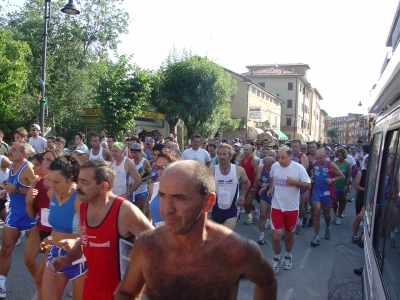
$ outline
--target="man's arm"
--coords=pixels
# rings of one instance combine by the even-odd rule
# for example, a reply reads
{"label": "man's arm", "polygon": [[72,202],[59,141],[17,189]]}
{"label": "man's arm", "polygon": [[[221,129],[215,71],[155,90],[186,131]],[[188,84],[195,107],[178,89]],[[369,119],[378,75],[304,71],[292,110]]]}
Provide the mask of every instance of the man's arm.
{"label": "man's arm", "polygon": [[128,174],[134,179],[134,181],[128,192],[128,193],[132,193],[137,190],[137,189],[140,185],[142,182],[141,178],[138,172],[134,163],[134,162],[129,159],[126,159],[125,162],[125,169]]}
{"label": "man's arm", "polygon": [[142,252],[142,247],[140,239],[135,242],[130,254],[130,260],[128,268],[122,280],[116,290],[114,300],[124,300],[141,299],[142,291],[145,284],[145,279],[142,270],[142,264],[143,260],[141,256]]}
{"label": "man's arm", "polygon": [[252,166],[254,170],[255,178],[254,177],[255,181],[255,186],[258,186],[258,181],[256,179],[258,173],[259,165],[259,161],[253,157],[251,164],[252,162]]}
{"label": "man's arm", "polygon": [[211,160],[209,153],[205,150],[204,149],[205,153],[205,164],[208,168],[209,166],[210,168]]}
{"label": "man's arm", "polygon": [[334,163],[331,163],[330,166],[332,172],[336,175],[335,178],[332,178],[332,182],[335,182],[340,181],[345,179],[345,178],[344,174],[340,171],[339,167]]}
{"label": "man's arm", "polygon": [[112,162],[112,158],[110,152],[108,150],[104,149],[103,150],[103,156],[106,161]]}
{"label": "man's arm", "polygon": [[304,154],[302,154],[301,159],[301,163],[303,167],[304,167],[306,171],[308,170],[309,162],[308,157]]}
{"label": "man's arm", "polygon": [[362,172],[360,171],[359,170],[356,176],[354,186],[356,190],[360,191],[364,191],[364,188],[360,186],[361,176],[362,178]]}
{"label": "man's arm", "polygon": [[[36,178],[31,164],[27,164],[22,171],[19,178],[20,178],[20,182],[26,186],[30,186],[31,182],[35,180]],[[5,191],[6,190],[8,194],[16,193],[16,189],[17,189],[16,185],[9,183],[7,183],[5,187]],[[21,194],[25,194],[25,196],[28,192],[29,188],[26,188],[20,187],[18,191]]]}
{"label": "man's arm", "polygon": [[270,264],[265,258],[262,253],[259,247],[252,241],[248,241],[248,245],[246,250],[246,254],[245,269],[243,273],[243,276],[248,279],[255,284],[254,295],[253,299],[266,300],[270,300],[277,299],[277,279],[275,274]]}
{"label": "man's arm", "polygon": [[242,167],[236,166],[235,165],[237,174],[239,174],[239,179],[238,181],[242,183],[242,193],[238,200],[240,205],[243,205],[248,194],[250,185],[250,182],[247,176],[245,171]]}
{"label": "man's arm", "polygon": [[133,235],[137,237],[141,235],[144,232],[154,228],[150,222],[140,210],[137,206],[125,200],[121,205],[120,212],[118,220],[118,229],[121,236],[125,238],[129,237]]}

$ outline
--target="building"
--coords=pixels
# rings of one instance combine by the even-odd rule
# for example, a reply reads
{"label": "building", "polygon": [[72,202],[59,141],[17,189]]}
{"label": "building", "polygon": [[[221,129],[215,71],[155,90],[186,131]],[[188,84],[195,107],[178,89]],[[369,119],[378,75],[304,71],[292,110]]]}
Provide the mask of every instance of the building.
{"label": "building", "polygon": [[320,125],[318,141],[321,141],[322,143],[327,142],[327,140],[326,129],[330,127],[326,127],[327,123],[328,114],[327,113],[324,109],[320,109]]}
{"label": "building", "polygon": [[272,93],[262,86],[258,85],[249,78],[227,69],[225,69],[236,83],[236,93],[230,98],[231,116],[234,119],[240,119],[239,129],[231,130],[224,130],[222,134],[223,138],[230,140],[237,138],[244,139],[267,138],[271,139],[279,137],[282,140],[287,140],[287,137],[280,131],[281,125],[281,108],[284,103],[278,96]]}
{"label": "building", "polygon": [[245,66],[249,71],[240,75],[248,77],[256,83],[276,95],[285,102],[282,106],[281,119],[281,130],[290,140],[296,138],[306,142],[316,139],[319,134],[320,112],[319,101],[323,99],[319,92],[311,86],[307,79],[307,71],[311,68],[306,64],[298,63],[292,64],[266,64]]}
{"label": "building", "polygon": [[330,128],[335,129],[336,134],[331,140],[332,143],[342,144],[346,145],[353,144],[354,139],[356,141],[361,135],[360,119],[361,115],[359,114],[350,113],[346,116],[334,117],[332,119]]}

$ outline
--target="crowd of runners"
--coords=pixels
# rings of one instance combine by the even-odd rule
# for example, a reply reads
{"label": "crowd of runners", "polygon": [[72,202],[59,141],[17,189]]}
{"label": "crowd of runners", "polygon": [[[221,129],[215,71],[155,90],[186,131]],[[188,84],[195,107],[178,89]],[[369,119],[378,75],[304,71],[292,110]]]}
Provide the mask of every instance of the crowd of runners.
{"label": "crowd of runners", "polygon": [[[363,218],[363,200],[369,145],[336,145],[294,140],[286,144],[273,143],[269,140],[225,140],[218,137],[203,138],[198,134],[192,135],[184,149],[180,149],[174,134],[167,136],[130,136],[121,141],[103,129],[100,134],[92,133],[87,147],[83,132],[76,132],[73,150],[66,149],[66,139],[59,137],[41,138],[38,124],[30,126],[30,138],[24,128],[16,129],[10,146],[5,143],[3,133],[0,129],[0,217],[4,222],[0,259],[0,299],[6,297],[6,281],[13,251],[23,236],[27,237],[24,255],[24,262],[38,290],[32,299],[61,299],[68,281],[72,281],[72,290],[68,293],[75,299],[129,299],[145,294],[149,299],[232,299],[236,297],[240,278],[245,277],[255,284],[254,299],[276,299],[278,285],[275,274],[281,267],[285,270],[292,269],[294,234],[301,235],[303,228],[314,227],[314,236],[310,243],[311,248],[319,246],[322,239],[331,239],[331,223],[338,227],[346,216],[346,204],[355,202],[357,216],[354,222],[353,242],[359,242],[358,229]],[[258,223],[259,229],[258,245],[232,232],[239,221],[247,225]],[[267,261],[260,249],[266,242],[265,231],[272,229],[273,257],[271,263]],[[40,252],[45,253],[41,262],[37,263],[36,258]],[[324,219],[325,229],[320,237],[321,219]],[[282,254],[282,240],[286,250]]]}

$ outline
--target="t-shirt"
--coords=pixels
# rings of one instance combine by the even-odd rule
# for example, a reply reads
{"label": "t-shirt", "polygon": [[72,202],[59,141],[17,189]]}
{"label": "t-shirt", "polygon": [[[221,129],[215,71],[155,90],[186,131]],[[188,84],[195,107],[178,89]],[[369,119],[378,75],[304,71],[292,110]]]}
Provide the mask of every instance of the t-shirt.
{"label": "t-shirt", "polygon": [[294,186],[290,186],[286,184],[287,177],[290,177],[297,181],[310,183],[311,181],[305,169],[302,165],[295,162],[291,162],[289,166],[283,167],[277,162],[272,165],[270,173],[270,177],[274,179],[274,192],[272,200],[272,208],[278,209],[282,211],[294,211],[299,209],[299,203],[300,189]]}
{"label": "t-shirt", "polygon": [[36,153],[40,153],[44,152],[47,146],[47,140],[42,137],[38,136],[37,138],[30,137],[29,139],[29,143],[35,151]]}
{"label": "t-shirt", "polygon": [[199,162],[203,164],[207,164],[206,163],[211,161],[211,159],[208,152],[206,150],[199,148],[198,150],[194,150],[191,148],[189,148],[184,151],[181,156],[181,160],[194,160]]}

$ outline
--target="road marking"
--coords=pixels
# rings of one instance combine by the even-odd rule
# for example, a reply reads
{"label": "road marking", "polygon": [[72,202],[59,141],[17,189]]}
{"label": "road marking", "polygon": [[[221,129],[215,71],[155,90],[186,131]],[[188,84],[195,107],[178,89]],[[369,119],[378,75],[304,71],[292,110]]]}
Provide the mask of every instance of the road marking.
{"label": "road marking", "polygon": [[304,268],[305,266],[305,264],[311,252],[311,248],[306,248],[306,250],[304,251],[302,259],[300,264],[300,268]]}
{"label": "road marking", "polygon": [[292,298],[293,297],[291,297],[293,293],[293,289],[291,288],[289,289],[288,289],[283,298],[283,299],[288,300]]}

